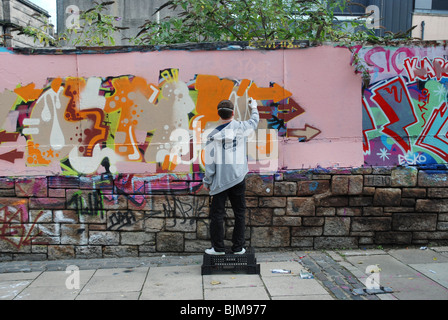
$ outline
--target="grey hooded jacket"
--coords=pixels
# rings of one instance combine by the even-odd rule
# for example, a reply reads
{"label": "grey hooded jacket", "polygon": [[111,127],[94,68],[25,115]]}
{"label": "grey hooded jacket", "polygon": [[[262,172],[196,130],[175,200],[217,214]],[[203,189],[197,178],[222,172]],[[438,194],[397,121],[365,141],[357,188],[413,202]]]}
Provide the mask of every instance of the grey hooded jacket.
{"label": "grey hooded jacket", "polygon": [[257,108],[252,108],[251,119],[242,122],[233,120],[230,123],[219,126],[211,132],[207,139],[205,150],[205,167],[206,171],[203,179],[203,183],[206,188],[210,189],[210,195],[214,195],[222,192],[238,184],[244,180],[248,172],[248,167],[246,151],[247,145],[247,137],[258,127],[259,119],[259,114]]}

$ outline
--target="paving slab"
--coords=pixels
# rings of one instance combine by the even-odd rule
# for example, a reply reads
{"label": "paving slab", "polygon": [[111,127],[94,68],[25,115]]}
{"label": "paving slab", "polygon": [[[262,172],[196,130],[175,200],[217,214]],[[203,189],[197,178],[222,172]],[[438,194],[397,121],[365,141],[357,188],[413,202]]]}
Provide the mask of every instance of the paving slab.
{"label": "paving slab", "polygon": [[407,249],[401,250],[392,249],[388,251],[389,255],[395,258],[401,262],[405,264],[413,264],[436,263],[448,263],[448,256],[444,256],[443,254],[436,252],[432,250],[411,249]]}
{"label": "paving slab", "polygon": [[424,264],[410,264],[409,266],[444,287],[447,288],[448,293],[448,263],[426,263]]}
{"label": "paving slab", "polygon": [[197,265],[192,266],[184,266],[180,268],[175,266],[163,267],[151,267],[146,277],[140,298],[140,300],[203,300],[203,295],[201,271],[201,267]]}
{"label": "paving slab", "polygon": [[28,286],[30,285],[32,281],[30,280],[18,280],[16,281],[0,281],[0,300],[12,300],[21,292]]}
{"label": "paving slab", "polygon": [[149,267],[144,267],[140,268],[132,268],[102,269],[96,270],[91,278],[82,290],[80,294],[103,293],[126,292],[136,292],[142,289]]}
{"label": "paving slab", "polygon": [[390,255],[377,255],[373,256],[357,256],[347,257],[346,260],[363,272],[364,276],[358,278],[363,284],[370,274],[366,272],[367,266],[377,266],[380,272],[379,277],[380,285],[386,287],[391,287],[394,291],[392,295],[401,300],[426,300],[447,299],[446,288],[434,281],[423,275],[419,272]]}
{"label": "paving slab", "polygon": [[270,298],[264,287],[260,286],[248,287],[243,286],[241,287],[220,287],[218,286],[211,288],[204,288],[204,299],[207,300],[270,300]]}
{"label": "paving slab", "polygon": [[67,288],[66,281],[70,275],[64,271],[51,271],[43,272],[37,277],[23,290],[13,299],[16,300],[74,300],[80,292],[82,287],[88,282],[96,270],[81,270],[79,274],[80,285],[79,289],[71,289]]}

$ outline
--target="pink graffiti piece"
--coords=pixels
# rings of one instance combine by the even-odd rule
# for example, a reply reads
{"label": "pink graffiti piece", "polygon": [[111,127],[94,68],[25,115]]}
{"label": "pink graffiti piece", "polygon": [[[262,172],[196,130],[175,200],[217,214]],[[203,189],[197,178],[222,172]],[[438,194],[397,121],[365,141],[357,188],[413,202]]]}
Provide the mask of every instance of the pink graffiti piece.
{"label": "pink graffiti piece", "polygon": [[38,214],[34,222],[31,226],[27,232],[25,226],[28,226],[28,222],[27,219],[28,215],[22,211],[21,207],[15,212],[10,211],[9,207],[3,207],[4,213],[2,220],[0,218],[0,240],[3,240],[11,244],[19,250],[26,245],[31,245],[33,239],[34,239],[42,234],[41,231],[34,236],[32,235],[37,221],[38,221],[43,214],[43,210]]}
{"label": "pink graffiti piece", "polygon": [[390,122],[382,127],[382,131],[394,139],[405,152],[409,152],[411,149],[409,134],[407,130],[408,127],[418,122],[409,93],[404,81],[401,77],[397,77],[374,89],[372,98],[382,110]]}
{"label": "pink graffiti piece", "polygon": [[[376,73],[391,72],[392,67],[397,75],[401,75],[405,68],[399,68],[402,64],[400,57],[404,54],[408,58],[414,55],[412,50],[408,48],[397,48],[392,55],[392,50],[380,47],[376,47],[367,51],[364,55],[364,59],[367,65],[371,67],[370,73]],[[354,47],[356,49],[355,54],[359,52],[362,48]],[[381,62],[384,63],[382,67],[380,64]]]}
{"label": "pink graffiti piece", "polygon": [[404,59],[404,65],[410,79],[410,81],[415,81],[416,79],[425,80],[435,78],[439,81],[444,77],[448,77],[448,61],[442,58],[436,58],[431,62],[427,57],[420,59],[415,57],[411,59],[410,58]]}

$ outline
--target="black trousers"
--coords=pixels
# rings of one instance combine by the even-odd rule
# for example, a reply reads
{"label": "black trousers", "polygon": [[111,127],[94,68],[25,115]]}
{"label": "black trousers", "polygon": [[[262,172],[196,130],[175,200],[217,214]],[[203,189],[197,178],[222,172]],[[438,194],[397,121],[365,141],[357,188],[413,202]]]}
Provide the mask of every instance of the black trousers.
{"label": "black trousers", "polygon": [[225,251],[224,240],[224,235],[225,231],[224,226],[224,218],[226,214],[225,205],[227,198],[230,200],[233,211],[234,212],[235,220],[234,228],[232,238],[232,251],[237,252],[241,251],[245,244],[245,216],[246,208],[245,193],[246,185],[244,179],[242,182],[227,190],[213,196],[212,201],[210,215],[210,232],[212,245],[216,252],[221,252]]}

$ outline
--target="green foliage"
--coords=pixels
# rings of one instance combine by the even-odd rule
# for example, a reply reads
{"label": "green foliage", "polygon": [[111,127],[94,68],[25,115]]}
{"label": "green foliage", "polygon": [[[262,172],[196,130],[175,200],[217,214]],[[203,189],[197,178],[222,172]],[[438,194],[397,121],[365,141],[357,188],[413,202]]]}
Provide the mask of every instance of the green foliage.
{"label": "green foliage", "polygon": [[79,18],[79,29],[75,28],[67,29],[65,33],[61,35],[59,41],[66,41],[66,46],[84,46],[89,47],[115,45],[115,33],[116,33],[123,29],[128,29],[115,26],[115,22],[121,18],[105,14],[103,11],[107,10],[109,5],[115,3],[112,1],[99,3],[94,1],[94,7],[84,12],[81,12]]}
{"label": "green foliage", "polygon": [[354,20],[345,23],[345,27],[349,27],[358,31],[354,33],[346,33],[343,28],[334,25],[335,18],[334,13],[336,9],[344,12],[352,2],[344,0],[331,1],[313,0],[308,1],[300,0],[196,0],[190,1],[172,0],[165,3],[159,10],[167,8],[181,13],[174,17],[168,17],[159,23],[148,20],[133,42],[138,45],[157,45],[192,42],[243,41],[307,40],[314,42],[333,41],[350,41],[356,38],[361,38],[367,35],[374,36],[374,32],[365,30],[359,31],[359,27],[365,22],[361,20]]}
{"label": "green foliage", "polygon": [[32,15],[42,22],[42,24],[40,27],[36,27],[29,25],[25,27],[17,27],[11,31],[19,31],[17,35],[25,35],[34,39],[34,43],[38,42],[46,46],[57,46],[57,40],[50,35],[50,30],[54,27],[50,23],[47,17],[44,15],[34,14],[36,15]]}
{"label": "green foliage", "polygon": [[84,46],[89,47],[115,45],[115,34],[123,29],[128,29],[115,26],[115,22],[121,19],[104,13],[114,1],[104,2],[100,3],[93,1],[94,6],[90,9],[84,12],[80,12],[79,17],[79,26],[68,29],[57,38],[52,37],[49,32],[52,27],[48,20],[44,15],[38,16],[40,21],[42,21],[42,25],[39,27],[28,26],[15,29],[15,31],[19,31],[19,35],[23,34],[33,38],[35,43],[38,42],[46,46],[60,47],[63,46]]}

